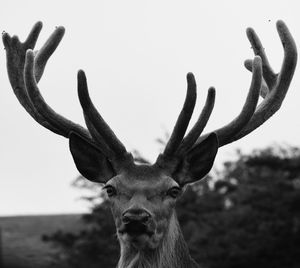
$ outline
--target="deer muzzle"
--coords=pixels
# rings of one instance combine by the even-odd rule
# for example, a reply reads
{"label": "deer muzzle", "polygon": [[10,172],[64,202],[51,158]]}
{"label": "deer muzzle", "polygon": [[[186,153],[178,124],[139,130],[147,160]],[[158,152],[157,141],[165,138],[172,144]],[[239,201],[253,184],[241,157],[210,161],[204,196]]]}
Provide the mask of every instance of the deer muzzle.
{"label": "deer muzzle", "polygon": [[145,235],[151,236],[154,232],[154,227],[155,225],[152,217],[150,213],[143,209],[129,209],[122,214],[122,228],[120,228],[119,233],[126,233],[130,236],[134,237],[147,234]]}

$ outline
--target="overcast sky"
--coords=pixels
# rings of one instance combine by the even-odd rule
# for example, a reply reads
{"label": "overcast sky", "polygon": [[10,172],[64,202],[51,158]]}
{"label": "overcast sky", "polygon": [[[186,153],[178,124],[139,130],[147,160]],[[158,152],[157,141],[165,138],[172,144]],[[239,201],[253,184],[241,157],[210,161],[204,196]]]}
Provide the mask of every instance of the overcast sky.
{"label": "overcast sky", "polygon": [[[186,72],[194,72],[198,83],[198,99],[193,123],[197,117],[204,102],[208,86],[215,86],[217,91],[215,108],[207,128],[208,132],[225,124],[238,114],[244,102],[252,76],[243,66],[243,60],[254,57],[244,30],[251,25],[260,36],[274,70],[280,70],[283,53],[275,25],[278,19],[284,20],[295,38],[296,43],[300,45],[300,30],[299,1],[261,1],[256,0],[248,1],[173,1],[154,0],[120,1],[109,0],[85,1],[30,1],[1,0],[0,29],[17,35],[24,40],[35,22],[41,20],[44,26],[37,45],[38,49],[57,26],[62,24],[66,29],[65,37],[49,62],[39,85],[45,99],[56,111],[77,122],[84,123],[76,91],[76,76],[78,69],[85,69],[87,76],[91,95],[100,112],[129,150],[136,149],[154,162],[160,148],[154,140],[171,131],[183,103],[186,87]],[[0,52],[0,116],[1,128],[0,151],[0,215],[79,212],[88,210],[87,204],[76,200],[83,193],[69,186],[78,174],[70,154],[67,140],[52,133],[36,123],[25,111],[14,96],[7,77],[5,51]],[[300,122],[298,118],[300,107],[300,75],[297,69],[289,92],[280,111],[255,132],[232,145],[221,148],[216,161],[220,163],[233,156],[236,148],[247,151],[276,143],[300,146]]]}

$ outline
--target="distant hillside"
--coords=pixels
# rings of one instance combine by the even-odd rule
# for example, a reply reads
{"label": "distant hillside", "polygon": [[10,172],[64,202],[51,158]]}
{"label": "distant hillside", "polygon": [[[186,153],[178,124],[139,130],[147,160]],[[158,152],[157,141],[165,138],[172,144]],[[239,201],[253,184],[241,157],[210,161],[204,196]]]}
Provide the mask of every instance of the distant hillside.
{"label": "distant hillside", "polygon": [[26,216],[4,217],[0,217],[0,225],[2,236],[2,253],[0,259],[2,258],[2,264],[1,268],[48,268],[52,267],[59,268],[66,268],[59,264],[58,253],[57,255],[58,249],[53,247],[50,243],[46,243],[41,240],[41,236],[44,234],[50,234],[58,230],[62,230],[75,232],[80,229],[83,225],[81,221],[81,215],[77,214],[72,215]]}

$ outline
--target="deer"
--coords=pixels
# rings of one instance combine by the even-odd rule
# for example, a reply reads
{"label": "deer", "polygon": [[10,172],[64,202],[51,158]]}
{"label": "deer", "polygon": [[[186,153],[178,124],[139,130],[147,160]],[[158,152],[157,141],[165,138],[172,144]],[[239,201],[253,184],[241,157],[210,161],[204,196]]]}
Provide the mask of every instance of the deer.
{"label": "deer", "polygon": [[[90,97],[85,72],[78,70],[77,81],[78,95],[87,128],[71,121],[53,110],[44,100],[38,86],[48,60],[57,48],[65,33],[64,26],[57,27],[49,38],[39,50],[33,51],[42,27],[42,22],[35,23],[25,42],[20,42],[18,37],[4,32],[2,37],[6,53],[8,77],[13,90],[20,103],[35,121],[49,130],[68,139],[70,151],[78,171],[87,179],[93,182],[102,184],[110,203],[120,247],[120,256],[117,268],[190,268],[199,267],[190,255],[175,213],[176,202],[184,193],[187,186],[204,178],[212,168],[218,148],[243,138],[260,126],[279,110],[292,80],[297,61],[297,49],[291,33],[285,23],[280,20],[275,24],[283,47],[284,55],[280,73],[275,73],[270,65],[263,46],[257,34],[251,27],[246,32],[255,55],[253,59],[245,61],[244,65],[252,74],[251,82],[247,97],[240,113],[231,121],[222,127],[208,133],[202,134],[213,110],[215,99],[215,88],[209,87],[204,106],[196,122],[186,135],[187,129],[195,107],[197,94],[195,76],[191,73],[187,73],[187,89],[184,103],[169,139],[162,153],[158,155],[154,164],[137,163],[134,158],[103,118],[96,108]],[[264,99],[258,104],[259,96]]]}

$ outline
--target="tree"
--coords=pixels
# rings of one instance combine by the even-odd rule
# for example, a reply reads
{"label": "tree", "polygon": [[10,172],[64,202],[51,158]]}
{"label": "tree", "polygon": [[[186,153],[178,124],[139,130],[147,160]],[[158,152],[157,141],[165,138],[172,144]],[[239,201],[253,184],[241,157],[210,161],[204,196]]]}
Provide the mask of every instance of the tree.
{"label": "tree", "polygon": [[299,267],[300,261],[300,191],[299,187],[300,169],[300,151],[296,148],[282,148],[277,147],[253,152],[249,155],[238,154],[238,160],[225,162],[223,173],[221,172],[212,190],[205,193],[198,200],[200,206],[194,205],[195,214],[200,215],[196,219],[199,236],[190,243],[196,255],[196,259],[210,267],[234,268],[261,267],[275,268],[284,267]]}

